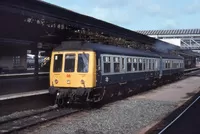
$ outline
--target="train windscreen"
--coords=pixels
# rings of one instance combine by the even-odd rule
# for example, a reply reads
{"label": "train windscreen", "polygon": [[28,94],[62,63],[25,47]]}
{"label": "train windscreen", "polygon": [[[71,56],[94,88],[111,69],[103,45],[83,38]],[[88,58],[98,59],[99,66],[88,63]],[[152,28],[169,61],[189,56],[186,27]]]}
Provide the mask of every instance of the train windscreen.
{"label": "train windscreen", "polygon": [[63,55],[61,54],[58,54],[54,55],[54,64],[53,71],[56,72],[61,72],[62,70],[62,65]]}
{"label": "train windscreen", "polygon": [[75,68],[75,54],[66,54],[65,57],[65,67],[64,71],[67,72],[74,72]]}
{"label": "train windscreen", "polygon": [[84,73],[88,72],[89,57],[89,54],[88,54],[82,53],[84,54],[78,54],[78,65],[77,72],[81,72]]}

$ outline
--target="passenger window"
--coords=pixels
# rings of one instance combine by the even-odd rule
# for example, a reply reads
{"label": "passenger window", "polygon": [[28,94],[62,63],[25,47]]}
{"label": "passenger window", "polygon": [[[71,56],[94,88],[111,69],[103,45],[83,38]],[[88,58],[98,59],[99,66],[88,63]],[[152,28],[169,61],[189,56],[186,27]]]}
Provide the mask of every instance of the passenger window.
{"label": "passenger window", "polygon": [[103,62],[104,66],[104,73],[108,73],[111,72],[111,68],[110,57],[108,57],[104,56],[103,59],[104,64]]}
{"label": "passenger window", "polygon": [[159,69],[158,68],[157,58],[155,61],[155,70]]}
{"label": "passenger window", "polygon": [[168,68],[167,63],[167,62],[166,60],[165,66],[166,70]]}
{"label": "passenger window", "polygon": [[142,71],[142,59],[138,59],[139,65],[139,71]]}
{"label": "passenger window", "polygon": [[153,69],[151,67],[151,59],[149,59],[149,70]]}
{"label": "passenger window", "polygon": [[62,70],[62,69],[63,55],[61,54],[58,54],[54,55],[54,63],[53,72],[61,72]]}
{"label": "passenger window", "polygon": [[110,63],[104,63],[104,73],[109,73],[111,69],[110,68]]}
{"label": "passenger window", "polygon": [[65,66],[64,71],[67,72],[74,72],[75,66],[75,54],[66,54],[65,57]]}
{"label": "passenger window", "polygon": [[143,59],[143,70],[146,70],[146,66],[145,59]]}
{"label": "passenger window", "polygon": [[132,69],[132,59],[131,58],[127,58],[127,72],[130,72]]}
{"label": "passenger window", "polygon": [[118,57],[114,57],[113,61],[114,59],[114,72],[120,72],[120,58]]}
{"label": "passenger window", "polygon": [[138,70],[137,66],[137,62],[135,58],[133,60],[133,71],[137,71]]}
{"label": "passenger window", "polygon": [[152,70],[155,70],[155,61],[156,60],[152,59]]}
{"label": "passenger window", "polygon": [[149,61],[150,60],[146,59],[146,69],[148,72],[149,68]]}
{"label": "passenger window", "polygon": [[78,66],[77,70],[78,68],[77,72],[88,72],[89,65],[88,67],[89,61],[89,54],[78,54]]}
{"label": "passenger window", "polygon": [[126,69],[125,68],[125,61],[123,57],[122,59],[122,70]]}

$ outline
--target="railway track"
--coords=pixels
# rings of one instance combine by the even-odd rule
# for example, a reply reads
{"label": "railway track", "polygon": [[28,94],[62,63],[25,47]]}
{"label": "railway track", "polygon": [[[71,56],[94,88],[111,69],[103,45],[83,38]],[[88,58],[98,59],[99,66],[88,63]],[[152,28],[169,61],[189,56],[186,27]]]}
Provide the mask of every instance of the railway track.
{"label": "railway track", "polygon": [[17,131],[31,126],[36,125],[40,123],[44,123],[44,122],[48,121],[61,117],[73,114],[81,111],[81,109],[66,108],[60,109],[55,106],[55,107],[50,108],[48,109],[36,111],[35,112],[26,114],[22,116],[10,118],[8,117],[1,120],[0,121],[0,134],[9,133]]}

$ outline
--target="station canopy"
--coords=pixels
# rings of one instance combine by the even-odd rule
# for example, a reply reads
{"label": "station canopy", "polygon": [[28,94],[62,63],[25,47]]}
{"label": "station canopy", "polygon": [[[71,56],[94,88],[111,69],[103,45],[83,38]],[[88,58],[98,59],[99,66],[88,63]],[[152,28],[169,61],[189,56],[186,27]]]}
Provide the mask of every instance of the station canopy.
{"label": "station canopy", "polygon": [[[107,44],[112,44],[121,45],[125,47],[129,47],[148,50],[154,47],[158,44],[163,44],[159,40],[147,36],[112,24],[104,21],[100,20],[65,9],[42,1],[36,0],[19,0],[21,1],[13,0],[0,0],[1,19],[1,23],[0,28],[1,29],[0,36],[0,44],[13,44],[35,46],[32,44],[36,44],[41,41],[43,45],[46,49],[50,49],[61,43],[62,41],[73,40],[84,40],[96,42],[101,42]],[[179,48],[171,44],[164,43],[164,48],[175,49]]]}

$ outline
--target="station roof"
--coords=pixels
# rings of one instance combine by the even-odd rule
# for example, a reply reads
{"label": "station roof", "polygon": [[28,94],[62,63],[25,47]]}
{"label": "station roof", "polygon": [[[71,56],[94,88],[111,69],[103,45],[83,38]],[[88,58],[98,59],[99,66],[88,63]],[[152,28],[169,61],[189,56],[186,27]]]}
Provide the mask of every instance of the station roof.
{"label": "station roof", "polygon": [[129,40],[134,40],[139,42],[152,44],[154,43],[156,39],[152,38],[149,37],[145,35],[139,34],[138,33],[118,26],[98,19],[84,15],[66,9],[61,7],[56,6],[40,0],[22,0],[18,1],[14,0],[1,0],[0,3],[0,10],[6,11],[7,12],[11,12],[18,15],[27,17],[31,17],[31,24],[35,23],[37,24],[43,21],[44,23],[41,24],[55,25],[60,27],[64,24],[64,28],[67,27],[71,26],[78,28],[86,28],[91,29],[91,30],[100,32],[103,34],[125,38]]}
{"label": "station roof", "polygon": [[146,35],[173,35],[188,34],[200,34],[200,29],[176,29],[172,30],[139,30],[136,32]]}
{"label": "station roof", "polygon": [[[0,25],[1,32],[0,33],[0,44],[4,43],[11,44],[18,42],[18,45],[23,44],[30,46],[38,46],[35,44],[43,40],[47,45],[48,43],[57,45],[64,41],[80,38],[80,37],[87,38],[92,34],[96,33],[93,37],[97,38],[104,37],[117,37],[112,39],[110,44],[116,44],[112,42],[113,41],[118,42],[122,41],[122,44],[125,44],[123,39],[133,42],[134,46],[142,48],[149,48],[149,46],[160,49],[160,48],[168,50],[178,49],[178,47],[169,43],[165,43],[161,41],[143,34],[123,28],[113,24],[91,17],[74,12],[70,10],[47,3],[40,0],[22,0],[18,1],[14,0],[0,0],[1,21],[2,25]],[[103,38],[100,40],[110,40],[110,38]],[[35,45],[29,45],[34,43]]]}

